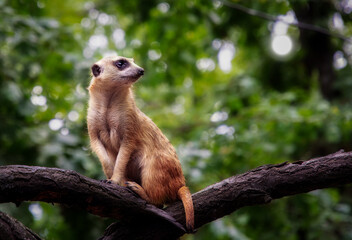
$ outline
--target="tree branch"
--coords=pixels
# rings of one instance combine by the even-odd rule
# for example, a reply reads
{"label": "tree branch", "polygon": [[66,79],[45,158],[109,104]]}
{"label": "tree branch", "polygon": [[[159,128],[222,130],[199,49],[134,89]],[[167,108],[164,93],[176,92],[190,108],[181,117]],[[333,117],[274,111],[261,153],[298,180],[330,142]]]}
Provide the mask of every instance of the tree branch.
{"label": "tree branch", "polygon": [[128,222],[136,216],[142,218],[166,220],[171,230],[181,233],[185,231],[182,225],[176,221],[162,210],[146,202],[129,189],[115,184],[110,184],[88,178],[74,171],[55,168],[17,165],[11,165],[7,166],[0,166],[0,203],[8,202],[12,202],[17,205],[24,201],[41,201],[51,203],[59,203],[71,207],[83,209],[95,215],[123,220]]}
{"label": "tree branch", "polygon": [[4,213],[0,212],[0,239],[7,239],[20,240],[24,239],[29,240],[41,240],[41,238],[31,230],[26,227],[21,223],[20,222]]}
{"label": "tree branch", "polygon": [[[101,239],[131,239],[131,235],[135,239],[175,239],[184,234],[177,222],[184,224],[184,211],[181,202],[173,203],[163,211],[145,202],[128,189],[112,184],[111,185],[87,178],[73,171],[51,168],[20,166],[2,166],[0,170],[0,202],[42,201],[59,203],[85,209],[91,213],[105,217],[111,217],[123,220],[110,226]],[[195,209],[195,225],[197,229],[205,224],[229,214],[238,209],[247,206],[269,203],[273,200],[287,196],[350,183],[352,182],[352,152],[345,153],[341,151],[324,157],[292,163],[284,163],[276,165],[266,165],[240,175],[234,176],[210,186],[199,192],[192,195]]]}
{"label": "tree branch", "polygon": [[[326,156],[305,161],[299,161],[291,163],[284,163],[276,165],[268,165],[259,167],[243,174],[231,177],[208,187],[192,195],[195,207],[195,227],[198,228],[205,224],[229,214],[242,207],[269,203],[274,199],[278,199],[287,196],[308,192],[313,190],[327,188],[352,183],[352,152],[345,152],[342,151]],[[184,223],[181,204],[175,203],[164,210],[178,221]]]}

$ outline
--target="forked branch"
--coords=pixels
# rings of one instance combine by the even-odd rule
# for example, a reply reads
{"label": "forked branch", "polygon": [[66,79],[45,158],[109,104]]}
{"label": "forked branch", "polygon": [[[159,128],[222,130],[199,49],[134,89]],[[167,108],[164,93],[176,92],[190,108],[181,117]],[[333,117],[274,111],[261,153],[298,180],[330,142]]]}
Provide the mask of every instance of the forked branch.
{"label": "forked branch", "polygon": [[[23,166],[1,166],[0,171],[0,202],[13,202],[17,204],[23,201],[40,201],[63,204],[74,207],[84,209],[93,214],[123,220],[110,226],[101,239],[176,239],[185,233],[180,223],[184,226],[184,212],[181,202],[174,203],[163,210],[157,208],[145,202],[128,189],[117,185],[104,183],[83,176],[73,171],[51,168]],[[330,155],[305,161],[262,166],[242,174],[231,177],[208,187],[192,195],[195,211],[195,227],[198,228],[205,224],[229,214],[242,207],[268,203],[275,199],[319,189],[332,187],[352,183],[352,152],[345,152],[341,151]]]}

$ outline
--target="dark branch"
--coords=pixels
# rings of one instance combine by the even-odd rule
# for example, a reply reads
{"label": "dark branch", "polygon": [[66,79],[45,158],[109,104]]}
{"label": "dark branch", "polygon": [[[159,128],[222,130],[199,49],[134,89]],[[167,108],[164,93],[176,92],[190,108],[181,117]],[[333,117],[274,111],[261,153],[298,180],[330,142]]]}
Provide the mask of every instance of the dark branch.
{"label": "dark branch", "polygon": [[21,223],[15,219],[11,218],[11,217],[4,213],[0,212],[0,239],[7,239],[20,240],[24,239],[29,240],[41,240],[41,238],[36,234]]}
{"label": "dark branch", "polygon": [[[130,239],[131,235],[135,239],[175,239],[184,234],[173,220],[184,224],[184,211],[181,202],[173,203],[163,211],[151,205],[147,204],[126,188],[107,184],[85,177],[73,171],[49,168],[21,166],[2,166],[0,170],[0,202],[42,201],[59,203],[84,209],[99,216],[110,217],[123,220],[110,226],[106,231],[102,239]],[[352,182],[352,152],[345,153],[341,151],[334,154],[312,160],[263,166],[240,175],[234,176],[212,185],[197,193],[193,194],[193,198],[195,210],[195,225],[197,229],[205,224],[229,214],[241,207],[268,203],[275,199],[291,195],[308,192],[314,190],[347,184]]]}
{"label": "dark branch", "polygon": [[148,204],[127,188],[112,184],[105,183],[85,177],[74,171],[55,168],[38,167],[34,166],[11,165],[9,166],[0,166],[0,203],[8,202],[12,202],[17,205],[24,201],[41,201],[51,203],[59,203],[71,207],[83,209],[95,215],[119,219],[126,221],[134,220],[133,217],[138,216],[141,218],[159,219],[166,220],[174,231],[180,232],[184,232],[184,228],[171,217],[162,210],[150,204]]}
{"label": "dark branch", "polygon": [[[247,206],[270,203],[273,199],[278,199],[286,196],[309,192],[313,190],[327,188],[352,183],[352,152],[345,152],[341,151],[334,154],[306,161],[300,161],[292,163],[284,163],[276,165],[268,165],[259,167],[243,174],[231,177],[208,187],[197,193],[193,194],[193,198],[195,210],[195,226],[198,228],[205,224],[229,214],[238,209]],[[184,221],[181,204],[177,203],[170,206],[165,210],[178,221]]]}
{"label": "dark branch", "polygon": [[315,25],[304,22],[298,21],[288,21],[283,18],[279,16],[272,15],[255,9],[248,8],[242,5],[232,2],[230,2],[226,0],[220,0],[223,4],[229,7],[240,11],[252,16],[260,17],[261,18],[270,21],[275,22],[279,21],[292,26],[298,27],[298,28],[317,32],[328,36],[335,37],[341,39],[345,41],[352,42],[352,39],[341,34],[334,32],[328,30],[328,29]]}

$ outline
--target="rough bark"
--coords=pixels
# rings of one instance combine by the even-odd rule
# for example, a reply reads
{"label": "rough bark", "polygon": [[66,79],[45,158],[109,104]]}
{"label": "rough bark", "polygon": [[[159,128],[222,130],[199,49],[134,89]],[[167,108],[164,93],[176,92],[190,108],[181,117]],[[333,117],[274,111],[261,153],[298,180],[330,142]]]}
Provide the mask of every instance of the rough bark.
{"label": "rough bark", "polygon": [[[106,230],[102,239],[176,239],[184,233],[174,220],[184,225],[184,211],[181,203],[177,202],[170,205],[164,211],[147,204],[126,188],[107,184],[87,178],[73,171],[49,168],[21,166],[2,166],[0,170],[0,202],[13,202],[18,203],[24,200],[53,202],[81,208],[100,216],[109,217],[124,220],[113,224]],[[198,228],[207,223],[231,213],[241,207],[268,203],[275,199],[291,195],[308,192],[313,190],[337,186],[352,182],[352,152],[345,153],[341,151],[334,154],[306,161],[263,166],[240,175],[231,177],[208,187],[192,196],[195,209],[195,227]]]}
{"label": "rough bark", "polygon": [[162,220],[169,225],[170,232],[184,232],[183,226],[177,222],[162,210],[150,204],[146,204],[144,200],[140,198],[133,192],[127,188],[112,184],[106,183],[88,178],[74,171],[55,168],[38,167],[34,166],[12,165],[8,166],[0,166],[0,203],[8,202],[12,202],[17,205],[24,201],[41,201],[51,203],[59,203],[69,207],[74,207],[82,209],[99,216],[120,219],[127,221],[133,220],[137,216],[142,219],[149,219],[153,221],[158,221]]}
{"label": "rough bark", "polygon": [[[284,163],[276,165],[268,165],[259,167],[243,174],[231,177],[208,187],[192,195],[195,207],[195,226],[198,228],[205,224],[229,214],[242,207],[269,203],[274,199],[278,199],[287,196],[308,192],[313,190],[327,188],[352,183],[352,152],[345,152],[341,151],[330,155],[306,161],[299,161],[291,163]],[[168,207],[165,211],[182,223],[184,219],[181,210],[182,207],[178,202]]]}
{"label": "rough bark", "polygon": [[41,240],[41,238],[36,234],[21,223],[15,219],[11,218],[11,217],[4,213],[0,212],[0,240],[24,240],[22,239],[30,240]]}

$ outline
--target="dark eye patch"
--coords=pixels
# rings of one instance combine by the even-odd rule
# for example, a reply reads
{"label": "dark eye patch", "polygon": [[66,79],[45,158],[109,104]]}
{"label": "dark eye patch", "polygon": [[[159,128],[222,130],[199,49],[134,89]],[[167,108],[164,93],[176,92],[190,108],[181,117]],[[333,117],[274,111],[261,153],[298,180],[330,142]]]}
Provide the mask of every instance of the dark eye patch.
{"label": "dark eye patch", "polygon": [[95,64],[91,67],[92,73],[95,77],[96,77],[100,75],[102,71],[102,69],[99,65]]}
{"label": "dark eye patch", "polygon": [[122,59],[115,61],[114,64],[119,70],[122,70],[128,67],[129,66],[129,62],[128,61],[124,59]]}

